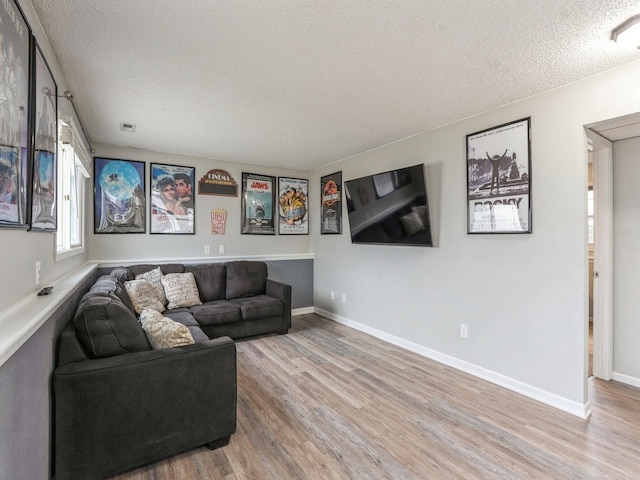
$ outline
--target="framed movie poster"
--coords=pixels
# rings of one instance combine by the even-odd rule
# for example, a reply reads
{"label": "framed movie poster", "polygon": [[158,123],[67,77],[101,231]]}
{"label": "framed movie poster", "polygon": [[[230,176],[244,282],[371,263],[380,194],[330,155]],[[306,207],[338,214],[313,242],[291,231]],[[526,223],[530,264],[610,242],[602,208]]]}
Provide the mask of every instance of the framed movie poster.
{"label": "framed movie poster", "polygon": [[57,225],[57,203],[56,198],[57,172],[57,87],[47,63],[40,49],[36,44],[35,51],[35,85],[33,98],[34,102],[34,148],[32,170],[32,187],[31,196],[32,200],[31,229],[42,231],[56,231]]}
{"label": "framed movie poster", "polygon": [[309,234],[308,209],[308,180],[295,178],[279,177],[279,234],[283,235],[296,234]]}
{"label": "framed movie poster", "polygon": [[146,233],[146,210],[144,185],[145,173],[145,162],[94,157],[94,230],[95,234],[110,233]]}
{"label": "framed movie poster", "polygon": [[337,172],[326,176],[321,177],[321,234],[341,234],[342,219],[342,204],[341,200],[342,188],[341,172]]}
{"label": "framed movie poster", "polygon": [[252,234],[275,235],[275,215],[274,204],[275,206],[276,177],[242,172],[241,229],[241,234]]}
{"label": "framed movie poster", "polygon": [[0,9],[0,58],[2,58],[2,76],[0,80],[0,144],[0,227],[9,227],[28,228],[31,206],[28,201],[29,179],[28,165],[31,156],[30,145],[30,95],[29,70],[31,54],[30,42],[31,31],[15,0],[2,1]]}
{"label": "framed movie poster", "polygon": [[195,212],[195,198],[193,187],[195,180],[195,168],[191,167],[159,164],[151,163],[150,186],[151,208],[150,234],[195,234],[194,224]]}
{"label": "framed movie poster", "polygon": [[531,233],[531,136],[530,117],[467,135],[467,181],[468,215],[467,230],[469,234],[478,233]]}

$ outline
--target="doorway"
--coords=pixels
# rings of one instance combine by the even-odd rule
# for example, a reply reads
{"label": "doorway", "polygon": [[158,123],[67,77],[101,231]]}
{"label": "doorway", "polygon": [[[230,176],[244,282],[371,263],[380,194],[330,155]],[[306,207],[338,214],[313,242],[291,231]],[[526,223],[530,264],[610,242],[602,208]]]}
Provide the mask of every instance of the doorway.
{"label": "doorway", "polygon": [[587,189],[589,237],[588,242],[588,270],[589,299],[588,338],[586,343],[587,353],[587,378],[612,379],[613,349],[613,179],[612,142],[594,131],[593,128],[587,128],[588,141],[589,179]]}

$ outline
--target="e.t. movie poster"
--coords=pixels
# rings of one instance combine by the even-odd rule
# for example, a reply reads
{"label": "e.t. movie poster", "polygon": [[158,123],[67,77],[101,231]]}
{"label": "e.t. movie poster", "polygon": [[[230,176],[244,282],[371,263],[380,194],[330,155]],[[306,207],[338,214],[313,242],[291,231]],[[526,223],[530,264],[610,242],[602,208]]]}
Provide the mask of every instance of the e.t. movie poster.
{"label": "e.t. movie poster", "polygon": [[94,157],[94,230],[95,234],[110,233],[146,233],[146,213],[144,183],[145,173],[145,162],[102,158]]}
{"label": "e.t. movie poster", "polygon": [[341,234],[342,203],[341,198],[342,187],[341,172],[337,172],[323,177],[321,177],[321,234]]}
{"label": "e.t. movie poster", "polygon": [[242,219],[241,234],[254,234],[275,235],[274,207],[275,201],[275,177],[248,173],[242,173]]}

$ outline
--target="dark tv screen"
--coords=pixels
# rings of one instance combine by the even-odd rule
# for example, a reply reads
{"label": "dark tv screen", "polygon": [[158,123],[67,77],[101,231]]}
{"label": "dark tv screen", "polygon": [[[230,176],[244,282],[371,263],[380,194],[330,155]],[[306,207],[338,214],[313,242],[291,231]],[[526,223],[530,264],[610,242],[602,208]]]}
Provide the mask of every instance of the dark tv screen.
{"label": "dark tv screen", "polygon": [[433,246],[426,185],[424,163],[413,166],[344,181],[350,231],[352,243],[360,244],[400,245],[411,246]]}

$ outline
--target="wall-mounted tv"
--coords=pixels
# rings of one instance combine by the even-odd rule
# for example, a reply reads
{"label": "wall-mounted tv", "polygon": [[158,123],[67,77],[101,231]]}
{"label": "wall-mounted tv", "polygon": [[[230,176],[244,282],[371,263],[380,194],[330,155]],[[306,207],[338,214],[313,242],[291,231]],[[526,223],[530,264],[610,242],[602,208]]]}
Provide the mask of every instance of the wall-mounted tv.
{"label": "wall-mounted tv", "polygon": [[424,164],[412,166],[345,181],[344,185],[352,243],[360,244],[400,245],[411,246],[433,246],[426,185]]}

